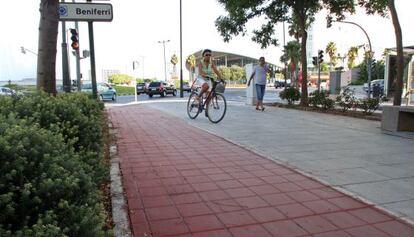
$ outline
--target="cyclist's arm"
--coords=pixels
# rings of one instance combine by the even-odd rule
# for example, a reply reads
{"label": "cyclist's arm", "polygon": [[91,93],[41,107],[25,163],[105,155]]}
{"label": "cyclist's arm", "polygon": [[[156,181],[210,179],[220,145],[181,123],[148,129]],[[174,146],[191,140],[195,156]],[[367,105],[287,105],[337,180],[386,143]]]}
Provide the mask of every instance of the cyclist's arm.
{"label": "cyclist's arm", "polygon": [[221,79],[222,78],[219,71],[214,63],[213,65],[212,63],[212,68],[214,72],[215,72],[219,79]]}

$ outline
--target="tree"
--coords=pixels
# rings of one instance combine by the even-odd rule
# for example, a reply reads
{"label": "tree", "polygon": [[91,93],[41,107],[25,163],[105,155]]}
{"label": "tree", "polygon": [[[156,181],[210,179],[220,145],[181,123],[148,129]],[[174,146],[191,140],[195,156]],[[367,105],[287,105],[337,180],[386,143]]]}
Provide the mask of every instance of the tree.
{"label": "tree", "polygon": [[245,70],[241,67],[237,65],[233,65],[230,67],[231,75],[232,73],[231,77],[231,81],[239,81],[245,78]]}
{"label": "tree", "polygon": [[337,48],[335,43],[333,42],[329,42],[326,47],[325,52],[329,55],[330,59],[330,69],[332,72],[332,70],[337,64]]}
{"label": "tree", "polygon": [[109,82],[115,84],[129,84],[135,79],[131,76],[126,74],[113,74],[109,76],[108,79]]}
{"label": "tree", "polygon": [[388,11],[390,12],[394,28],[396,40],[397,56],[397,65],[396,86],[396,91],[394,97],[393,105],[397,106],[401,106],[401,100],[403,84],[404,61],[403,48],[402,32],[397,13],[395,6],[395,0],[358,0],[359,6],[365,7],[367,14],[378,14],[384,17],[388,17]]}
{"label": "tree", "polygon": [[58,13],[59,1],[57,0],[41,0],[40,5],[40,20],[39,27],[38,50],[37,73],[37,90],[43,90],[50,94],[56,94],[56,64],[57,42],[59,19]]}
{"label": "tree", "polygon": [[271,45],[277,45],[274,26],[279,22],[287,21],[294,22],[299,30],[297,32],[301,39],[302,88],[301,101],[301,106],[307,106],[307,63],[306,52],[307,30],[308,26],[314,21],[314,15],[324,7],[328,9],[329,14],[333,14],[339,19],[344,18],[343,12],[354,12],[354,0],[344,0],[340,1],[334,0],[274,0],[264,1],[242,0],[237,1],[231,0],[218,0],[224,7],[228,14],[227,16],[220,16],[216,21],[216,26],[226,43],[233,37],[241,33],[244,37],[246,33],[246,23],[250,20],[254,18],[263,16],[264,23],[259,30],[254,30],[252,40],[260,44],[262,48],[266,48]]}
{"label": "tree", "polygon": [[358,55],[358,50],[360,49],[356,46],[352,46],[348,51],[347,55],[348,59],[348,66],[349,70],[352,70],[353,66],[354,68],[355,61]]}
{"label": "tree", "polygon": [[301,46],[299,42],[295,41],[289,41],[284,47],[284,51],[283,49],[284,54],[281,56],[280,60],[285,63],[288,63],[288,69],[290,73],[291,77],[290,75],[291,80],[295,82],[296,85],[297,81],[297,77],[296,76],[300,60],[301,54]]}
{"label": "tree", "polygon": [[218,71],[219,69],[220,74],[223,78],[225,80],[231,80],[232,74],[232,73],[229,67],[225,66],[218,66]]}

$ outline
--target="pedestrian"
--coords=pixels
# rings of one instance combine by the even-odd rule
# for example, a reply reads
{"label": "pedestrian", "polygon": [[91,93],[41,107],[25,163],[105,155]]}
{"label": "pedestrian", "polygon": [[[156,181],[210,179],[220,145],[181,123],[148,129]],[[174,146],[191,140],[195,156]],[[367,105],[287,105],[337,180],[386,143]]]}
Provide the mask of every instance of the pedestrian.
{"label": "pedestrian", "polygon": [[272,76],[272,71],[270,70],[266,64],[265,59],[264,57],[260,57],[259,60],[259,65],[255,66],[248,82],[248,86],[250,86],[251,81],[254,77],[255,79],[255,85],[257,97],[256,108],[256,110],[259,110],[264,111],[263,101],[264,93],[265,95],[266,79],[266,74],[267,72],[271,74]]}

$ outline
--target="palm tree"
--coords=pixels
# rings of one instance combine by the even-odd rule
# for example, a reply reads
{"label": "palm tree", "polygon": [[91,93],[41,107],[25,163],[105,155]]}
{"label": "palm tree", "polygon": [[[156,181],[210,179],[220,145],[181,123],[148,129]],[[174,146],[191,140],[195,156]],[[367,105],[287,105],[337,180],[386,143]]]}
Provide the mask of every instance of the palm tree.
{"label": "palm tree", "polygon": [[285,47],[284,45],[284,54],[282,55],[280,60],[285,63],[288,63],[288,69],[290,73],[292,82],[296,83],[297,85],[297,75],[298,65],[300,61],[301,55],[301,46],[299,42],[297,41],[289,41]]}
{"label": "palm tree", "polygon": [[193,78],[193,68],[194,68],[196,64],[196,60],[194,55],[189,55],[186,60],[186,67],[189,71],[190,79],[191,81],[195,80]]}
{"label": "palm tree", "polygon": [[332,71],[333,67],[335,67],[337,63],[337,48],[335,43],[333,42],[329,42],[326,47],[325,52],[329,55],[330,59],[330,71]]}
{"label": "palm tree", "polygon": [[355,59],[357,58],[358,54],[358,49],[360,49],[356,46],[352,46],[348,51],[347,55],[348,59],[348,69],[351,70],[352,70],[353,67],[355,63]]}
{"label": "palm tree", "polygon": [[59,19],[58,13],[59,1],[57,0],[41,0],[40,5],[40,18],[39,29],[38,50],[37,73],[37,90],[43,90],[50,94],[56,94],[56,58],[57,48],[56,50],[57,42]]}

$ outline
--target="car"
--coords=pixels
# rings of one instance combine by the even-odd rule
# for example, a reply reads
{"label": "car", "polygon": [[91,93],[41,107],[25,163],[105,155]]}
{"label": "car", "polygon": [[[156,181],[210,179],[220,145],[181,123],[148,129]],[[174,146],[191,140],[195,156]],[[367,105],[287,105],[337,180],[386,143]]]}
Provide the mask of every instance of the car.
{"label": "car", "polygon": [[150,98],[154,96],[152,95],[159,95],[162,97],[166,96],[167,94],[171,94],[174,96],[178,95],[177,94],[177,91],[174,85],[168,83],[163,81],[154,81],[149,84],[148,87],[147,93]]}
{"label": "car", "polygon": [[329,88],[329,83],[325,81],[324,81],[320,83],[320,89],[323,90],[328,90]]}
{"label": "car", "polygon": [[146,83],[138,83],[136,87],[137,95],[142,94],[140,93],[146,94],[147,92],[147,88],[148,84]]}
{"label": "car", "polygon": [[[111,86],[110,84],[106,83],[97,83],[97,88],[98,96],[99,96],[101,100],[110,100],[115,101],[117,98],[117,94],[116,89]],[[92,92],[92,84],[90,83],[84,83],[82,86],[81,91],[86,92]]]}
{"label": "car", "polygon": [[[276,89],[279,88],[284,88],[285,86],[285,81],[283,80],[277,80],[275,81],[274,82],[274,86]],[[286,80],[287,84],[286,86],[290,86],[290,79],[288,79]]]}
{"label": "car", "polygon": [[184,82],[183,85],[183,91],[190,92],[191,92],[191,88],[188,82]]}
{"label": "car", "polygon": [[[380,94],[382,94],[384,90],[384,79],[375,79],[377,80],[372,80],[371,83],[370,93],[372,93],[375,86],[379,86],[380,92]],[[363,89],[367,94],[368,92],[368,83],[364,83],[363,88]]]}
{"label": "car", "polygon": [[0,87],[0,95],[13,95],[17,93],[14,91],[14,90],[7,87]]}

